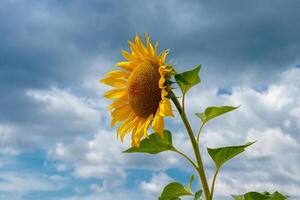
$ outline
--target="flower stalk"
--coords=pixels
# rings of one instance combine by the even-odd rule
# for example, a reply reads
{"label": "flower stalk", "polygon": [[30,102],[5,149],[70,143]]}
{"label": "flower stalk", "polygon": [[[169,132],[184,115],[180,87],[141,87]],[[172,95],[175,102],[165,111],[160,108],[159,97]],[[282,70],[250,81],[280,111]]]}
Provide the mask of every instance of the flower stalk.
{"label": "flower stalk", "polygon": [[195,137],[192,129],[184,111],[177,98],[173,92],[171,91],[170,90],[171,95],[171,99],[176,107],[186,128],[188,134],[192,145],[197,162],[197,167],[196,169],[199,175],[202,185],[204,191],[205,199],[207,200],[211,200],[210,197],[211,197],[209,188],[207,180],[204,169],[203,162],[201,156],[199,147]]}

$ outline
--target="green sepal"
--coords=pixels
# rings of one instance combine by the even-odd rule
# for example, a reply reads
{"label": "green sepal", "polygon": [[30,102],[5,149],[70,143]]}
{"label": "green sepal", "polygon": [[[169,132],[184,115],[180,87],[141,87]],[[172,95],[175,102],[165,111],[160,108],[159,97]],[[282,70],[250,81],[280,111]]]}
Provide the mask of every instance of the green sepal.
{"label": "green sepal", "polygon": [[164,134],[162,138],[158,133],[154,133],[149,135],[148,138],[143,139],[140,143],[140,146],[138,147],[132,147],[122,152],[125,153],[143,153],[156,154],[165,151],[170,151],[174,149],[172,142],[172,135],[170,131],[166,130],[164,130]]}
{"label": "green sepal", "polygon": [[170,99],[175,98],[176,98],[175,94],[173,92],[169,92],[167,96],[166,97]]}
{"label": "green sepal", "polygon": [[229,160],[233,158],[239,154],[245,151],[245,149],[254,143],[256,142],[254,141],[255,142],[250,142],[243,145],[237,146],[230,146],[218,148],[207,148],[207,150],[210,156],[213,160],[215,164],[217,169],[220,169],[223,164]]}
{"label": "green sepal", "polygon": [[182,91],[183,95],[185,95],[188,91],[191,88],[195,85],[201,82],[199,75],[199,72],[201,68],[201,65],[198,65],[195,69],[181,73],[179,73],[175,75],[175,79]]}

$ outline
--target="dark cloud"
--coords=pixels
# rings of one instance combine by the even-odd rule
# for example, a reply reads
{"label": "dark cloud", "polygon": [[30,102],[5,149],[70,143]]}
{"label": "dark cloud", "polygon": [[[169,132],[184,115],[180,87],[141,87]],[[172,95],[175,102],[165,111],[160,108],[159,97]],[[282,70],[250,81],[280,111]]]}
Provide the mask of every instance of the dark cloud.
{"label": "dark cloud", "polygon": [[55,86],[62,88],[80,88],[83,80],[93,70],[98,69],[100,78],[110,66],[105,66],[98,57],[105,58],[113,63],[121,59],[120,48],[127,48],[127,40],[134,37],[135,33],[149,33],[153,39],[160,41],[160,49],[171,48],[170,60],[181,69],[202,63],[204,67],[202,71],[203,83],[209,86],[228,88],[235,84],[263,84],[275,78],[277,74],[290,65],[299,64],[300,41],[298,21],[299,21],[298,9],[300,4],[298,1],[257,1],[245,2],[229,1],[223,2],[211,1],[129,1],[122,1],[59,1],[2,1],[0,8],[0,56],[0,89],[4,95],[0,99],[1,122],[13,122],[30,121],[42,115],[38,114],[43,108],[38,106],[24,95],[26,89],[43,89]]}
{"label": "dark cloud", "polygon": [[134,33],[148,32],[156,39],[160,41],[162,48],[171,48],[174,61],[178,60],[178,64],[185,66],[203,62],[209,70],[218,71],[241,71],[250,68],[259,71],[267,71],[281,69],[297,61],[300,41],[298,21],[299,17],[297,8],[299,3],[295,1],[284,2],[278,1],[272,1],[272,6],[268,3],[259,1],[243,2],[230,1],[221,3],[217,1],[188,1],[184,3],[177,1],[147,1],[143,2],[121,1],[116,2],[106,1],[90,1],[86,3],[79,1],[46,1],[42,2],[28,1],[15,2],[7,1],[1,6],[1,46],[0,51],[3,56],[1,60],[1,67],[4,71],[1,78],[1,85],[7,83],[3,77],[15,80],[21,85],[30,85],[31,87],[50,84],[54,82],[63,83],[61,82],[73,83],[74,79],[81,79],[78,75],[87,71],[88,61],[100,54],[105,54],[112,59],[120,58],[120,55],[110,55],[111,51],[126,47],[127,38],[132,38]]}

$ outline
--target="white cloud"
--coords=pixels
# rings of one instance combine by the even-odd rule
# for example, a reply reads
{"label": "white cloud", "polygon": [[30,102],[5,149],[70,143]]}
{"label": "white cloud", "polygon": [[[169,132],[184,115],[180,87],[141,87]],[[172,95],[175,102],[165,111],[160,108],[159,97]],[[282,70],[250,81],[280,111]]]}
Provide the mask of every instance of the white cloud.
{"label": "white cloud", "polygon": [[22,199],[22,196],[31,192],[40,191],[56,191],[61,189],[65,187],[66,185],[66,181],[64,178],[57,175],[49,176],[37,173],[12,172],[1,172],[0,175],[0,180],[1,178],[0,185],[0,199],[7,199],[7,198],[16,200],[17,199]]}
{"label": "white cloud", "polygon": [[113,190],[111,189],[103,192],[99,192],[93,193],[86,195],[76,195],[64,198],[59,199],[62,200],[100,200],[98,199],[105,200],[112,200],[119,199],[126,200],[145,199],[143,193],[142,195],[139,191],[126,189],[121,189]]}
{"label": "white cloud", "polygon": [[0,123],[0,143],[1,153],[6,153],[14,155],[37,148],[42,148],[46,150],[53,147],[53,145],[58,141],[72,140],[77,135],[92,135],[99,128],[101,119],[102,120],[108,119],[108,117],[102,116],[103,108],[98,108],[94,100],[87,98],[79,97],[69,91],[55,88],[47,90],[27,90],[25,93],[26,97],[30,99],[34,104],[35,106],[29,116],[29,120],[25,123],[7,124]]}
{"label": "white cloud", "polygon": [[[299,82],[300,69],[292,68],[281,75],[279,79],[270,84],[265,91],[259,91],[245,86],[232,88],[232,94],[216,96],[216,90],[195,94],[191,94],[191,98],[187,105],[191,117],[192,113],[206,106],[223,105],[242,105],[238,110],[221,117],[212,121],[205,127],[201,137],[201,141],[204,146],[213,147],[227,145],[236,145],[244,143],[248,141],[259,141],[247,149],[245,154],[225,165],[220,174],[221,178],[217,186],[220,192],[219,195],[221,199],[225,198],[223,194],[239,193],[251,190],[278,190],[296,197],[300,196],[299,190],[300,180],[299,172],[300,160],[299,155],[300,151],[299,122],[300,116],[298,112],[300,108],[300,80]],[[204,159],[211,167],[213,165],[206,153]],[[192,124],[198,127],[196,119]]]}
{"label": "white cloud", "polygon": [[49,90],[27,90],[26,95],[33,99],[41,107],[41,111],[45,116],[48,120],[45,125],[51,126],[51,125],[55,126],[62,125],[58,128],[66,130],[64,134],[75,132],[85,132],[95,130],[101,118],[100,112],[94,108],[92,106],[88,98],[82,98],[78,97],[70,92],[61,89],[53,88]]}
{"label": "white cloud", "polygon": [[162,190],[163,187],[172,181],[172,177],[171,179],[169,176],[162,172],[160,172],[158,173],[153,175],[150,181],[142,181],[140,184],[140,186],[141,190],[153,198],[149,198],[149,199],[153,199],[157,198]]}
{"label": "white cloud", "polygon": [[117,177],[119,181],[127,177],[124,170],[129,169],[146,169],[157,170],[166,169],[173,166],[178,166],[178,161],[177,156],[173,153],[165,153],[156,155],[126,154],[121,152],[128,148],[130,143],[129,138],[123,144],[118,140],[114,131],[107,131],[101,130],[91,139],[87,139],[82,137],[78,137],[71,143],[57,143],[55,149],[49,152],[49,158],[53,160],[59,160],[62,162],[70,164],[74,167],[74,175],[83,178],[96,177],[100,178]]}
{"label": "white cloud", "polygon": [[290,182],[289,184],[273,181],[271,176],[268,172],[256,171],[252,171],[241,173],[234,173],[223,171],[219,176],[216,182],[216,187],[215,194],[217,199],[230,199],[230,194],[242,194],[251,191],[259,191],[257,192],[271,191],[269,192],[279,191],[292,197],[291,199],[296,199],[300,197],[299,192],[299,185],[294,182]]}
{"label": "white cloud", "polygon": [[39,142],[39,137],[35,135],[28,135],[26,130],[25,130],[21,127],[17,125],[4,124],[0,124],[0,147],[1,151],[0,154],[5,155],[10,155],[14,156],[19,154],[23,152],[25,149],[30,150]]}
{"label": "white cloud", "polygon": [[122,150],[120,145],[116,142],[115,133],[111,132],[100,131],[99,133],[94,136],[94,138],[89,140],[82,137],[75,138],[72,143],[57,143],[57,144],[53,152],[50,152],[50,157],[70,164],[74,167],[74,173],[76,176],[84,178],[95,177],[103,178],[112,175],[123,177],[125,176],[122,167],[123,169],[124,158],[121,153]]}
{"label": "white cloud", "polygon": [[[245,86],[233,88],[231,95],[216,96],[217,90],[207,91],[195,94],[196,89],[189,95],[186,106],[190,117],[195,116],[191,113],[205,106],[218,105],[243,105],[238,110],[209,123],[202,134],[201,139],[201,144],[207,146],[213,146],[240,144],[248,141],[259,140],[256,144],[247,150],[245,155],[228,163],[221,172],[219,184],[219,198],[225,198],[220,193],[227,194],[242,191],[260,189],[264,190],[275,189],[297,196],[297,185],[300,181],[296,174],[299,168],[300,161],[297,157],[299,150],[299,140],[295,132],[299,132],[297,112],[300,107],[299,99],[300,93],[300,88],[297,81],[288,82],[290,76],[293,81],[294,73],[298,74],[300,70],[291,69],[292,73],[286,72],[275,82],[264,91],[259,91]],[[126,169],[150,169],[159,171],[172,167],[187,168],[188,163],[174,154],[166,153],[154,156],[144,155],[128,155],[119,153],[130,145],[128,141],[122,145],[118,142],[114,131],[108,131],[102,130],[95,134],[93,139],[77,138],[71,143],[57,143],[56,148],[52,153],[52,159],[57,159],[73,166],[74,174],[79,177],[96,177],[106,179],[110,176],[119,177],[117,182],[111,185],[123,185],[126,180]],[[188,154],[193,155],[186,133],[180,129],[173,133],[174,144]],[[156,183],[160,176],[164,178],[163,173],[153,177],[149,182],[141,181],[140,189],[149,191],[150,194],[157,192],[159,187]],[[213,164],[206,153],[203,160],[209,168],[208,175],[212,174]],[[236,174],[236,170],[243,174],[231,180],[227,178]],[[193,126],[197,128],[199,121],[195,117],[192,121]],[[251,173],[253,177],[244,184],[247,173]],[[231,188],[239,184],[239,191]],[[259,180],[266,185],[260,184]],[[256,179],[261,177],[265,179]]]}
{"label": "white cloud", "polygon": [[273,128],[269,128],[265,130],[261,131],[253,129],[254,130],[249,130],[247,138],[247,140],[252,141],[257,140],[258,142],[254,145],[256,146],[248,155],[252,157],[255,157],[260,158],[258,157],[275,156],[284,153],[299,151],[300,149],[299,143],[293,138],[289,135],[283,133],[281,129],[277,127]]}
{"label": "white cloud", "polygon": [[66,171],[67,167],[65,164],[58,164],[56,168],[58,172],[62,172]]}
{"label": "white cloud", "polygon": [[[0,124],[0,148],[8,152],[17,153],[27,149],[42,146],[49,151],[48,161],[59,161],[57,167],[58,173],[70,169],[75,177],[84,178],[99,178],[104,180],[102,185],[90,185],[90,189],[95,193],[79,199],[112,199],[107,190],[113,191],[114,198],[122,197],[121,192],[128,192],[128,198],[137,198],[136,194],[119,188],[124,188],[127,180],[126,169],[146,169],[156,171],[150,181],[141,181],[139,189],[152,195],[157,194],[162,183],[169,181],[169,177],[162,171],[172,167],[190,171],[191,169],[186,161],[173,153],[164,153],[156,155],[123,154],[122,151],[129,147],[130,137],[122,144],[118,141],[114,130],[108,130],[109,118],[108,114],[103,115],[107,102],[102,99],[81,98],[69,91],[53,88],[49,90],[27,90],[26,95],[38,105],[39,113],[48,120],[33,126],[8,125]],[[267,87],[263,92],[244,86],[232,88],[232,95],[216,95],[218,90],[200,91],[193,89],[186,102],[188,115],[192,120],[193,127],[198,127],[199,121],[192,112],[201,111],[205,106],[218,105],[243,105],[239,109],[207,124],[201,136],[201,145],[213,147],[223,145],[240,144],[250,140],[259,140],[256,144],[249,148],[244,156],[233,160],[221,170],[220,179],[217,183],[219,187],[217,195],[221,199],[225,198],[221,194],[239,193],[243,191],[259,189],[263,190],[276,189],[298,197],[300,178],[297,174],[300,165],[299,154],[299,138],[300,120],[299,116],[300,104],[300,86],[297,80],[300,69],[291,69],[283,74],[279,79]],[[186,133],[182,127],[173,132],[174,143],[178,148],[191,155],[192,151]],[[207,174],[211,176],[213,164],[202,146],[203,153],[205,153],[204,160],[209,169]],[[174,123],[168,124],[177,127],[179,122],[177,118]],[[26,131],[26,137],[19,137]],[[75,199],[80,197],[73,197],[69,199]]]}
{"label": "white cloud", "polygon": [[106,188],[104,186],[96,184],[91,184],[90,187],[91,190],[95,192],[101,192]]}

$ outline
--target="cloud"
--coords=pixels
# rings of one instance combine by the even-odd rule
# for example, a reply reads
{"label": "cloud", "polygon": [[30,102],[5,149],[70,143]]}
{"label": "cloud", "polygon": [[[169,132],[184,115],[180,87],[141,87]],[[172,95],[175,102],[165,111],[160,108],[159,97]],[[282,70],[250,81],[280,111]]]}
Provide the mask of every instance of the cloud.
{"label": "cloud", "polygon": [[299,187],[297,183],[290,183],[290,184],[274,182],[271,177],[268,173],[260,172],[251,172],[240,174],[228,173],[223,171],[218,178],[216,182],[216,189],[215,191],[216,199],[232,199],[228,197],[232,194],[242,194],[251,191],[258,191],[260,192],[269,191],[273,192],[278,191],[291,196],[291,199],[295,199],[299,198]]}
{"label": "cloud", "polygon": [[42,174],[37,173],[11,172],[1,172],[0,175],[1,182],[0,183],[0,199],[21,199],[26,195],[30,193],[40,191],[40,192],[47,191],[58,191],[66,186],[66,181],[64,178],[57,175],[49,176]]}
{"label": "cloud", "polygon": [[149,194],[149,199],[153,199],[157,198],[162,190],[163,187],[172,181],[172,180],[169,176],[162,172],[160,172],[158,173],[153,175],[150,181],[149,182],[145,181],[142,181],[140,184],[140,189],[147,194],[147,197]]}
{"label": "cloud", "polygon": [[72,195],[69,197],[61,198],[61,200],[100,200],[98,199],[105,200],[123,199],[126,200],[138,199],[142,199],[144,198],[143,194],[138,193],[137,191],[125,189],[120,189],[113,192],[112,191],[112,190],[99,193],[94,193],[87,195],[82,195],[80,196],[76,195],[72,196]]}
{"label": "cloud", "polygon": [[174,153],[166,153],[153,156],[154,155],[128,154],[121,153],[130,145],[129,137],[124,144],[120,144],[117,140],[116,135],[114,131],[107,131],[101,130],[90,139],[87,139],[83,137],[78,137],[71,142],[73,143],[57,143],[54,149],[49,152],[49,158],[53,160],[59,160],[59,161],[73,166],[75,176],[82,178],[89,178],[93,177],[102,178],[108,178],[112,184],[113,180],[122,181],[126,180],[126,170],[135,169],[158,170],[166,169],[170,167],[178,166],[179,162]]}
{"label": "cloud", "polygon": [[29,120],[29,121],[21,123],[12,122],[7,124],[0,124],[0,133],[1,139],[0,148],[2,148],[2,152],[8,152],[14,154],[16,154],[31,150],[35,148],[44,148],[46,149],[54,143],[58,141],[65,141],[77,135],[92,135],[99,127],[99,123],[101,119],[106,119],[101,115],[102,110],[97,108],[95,103],[88,98],[81,98],[68,91],[55,88],[47,90],[32,90],[30,89],[25,92],[26,97],[30,99],[31,103],[35,105],[30,112],[36,115]]}
{"label": "cloud", "polygon": [[[300,72],[299,68],[292,68],[282,74],[280,78],[261,91],[248,87],[233,87],[231,94],[218,94],[218,89],[206,90],[200,93],[197,89],[193,89],[187,100],[187,111],[192,121],[193,127],[197,127],[199,123],[198,119],[192,117],[194,111],[209,105],[242,105],[240,109],[236,111],[209,123],[202,134],[201,139],[201,145],[213,147],[224,145],[240,144],[249,141],[258,140],[258,142],[248,149],[245,155],[228,163],[222,170],[218,183],[219,188],[216,194],[218,198],[225,198],[223,194],[235,193],[260,188],[264,190],[277,189],[294,196],[299,196],[296,189],[300,179],[295,175],[299,169],[297,156],[299,151],[298,126],[299,120],[297,115],[300,90],[299,83],[296,78]],[[129,155],[120,153],[130,145],[129,137],[123,145],[118,142],[114,130],[110,130],[107,124],[109,119],[108,114],[102,115],[108,102],[101,100],[98,108],[94,98],[83,98],[78,96],[70,91],[56,88],[48,90],[27,90],[26,94],[34,103],[38,105],[37,109],[41,116],[46,116],[47,121],[41,121],[40,125],[49,131],[35,132],[40,129],[29,129],[36,131],[29,134],[30,137],[22,137],[23,143],[17,143],[22,126],[1,125],[2,148],[12,152],[21,152],[28,148],[29,143],[31,148],[36,148],[53,138],[53,143],[47,143],[48,157],[48,162],[57,162],[57,172],[71,171],[72,176],[81,179],[96,178],[104,182],[100,185],[92,183],[89,187],[95,193],[81,198],[100,198],[110,198],[107,192],[109,188],[114,188],[115,195],[119,195],[120,190],[115,188],[124,188],[128,181],[128,170],[144,169],[154,171],[153,177],[149,180],[141,180],[138,186],[141,191],[149,190],[149,195],[156,195],[158,190],[158,183],[169,182],[168,175],[162,171],[172,168],[180,168],[190,173],[191,169],[186,161],[173,153],[165,153],[153,156],[149,155]],[[175,145],[188,154],[192,155],[192,151],[186,134],[183,128],[175,121],[174,125],[178,128],[173,134]],[[204,160],[208,169],[207,173],[210,178],[214,168],[210,159],[205,153]],[[227,185],[240,185],[239,190],[234,190]],[[250,171],[253,176],[248,181],[247,177]],[[37,139],[32,141],[33,135],[38,135]],[[76,129],[72,129],[72,123],[77,125]],[[61,135],[62,130],[69,134]],[[173,125],[170,120],[166,125]],[[58,128],[51,126],[59,124]],[[249,182],[243,187],[245,181]],[[53,130],[60,131],[56,134]],[[281,152],[286,152],[283,157]],[[275,162],[276,168],[272,167]],[[265,183],[265,188],[261,183]]]}
{"label": "cloud", "polygon": [[[90,105],[89,99],[79,98],[67,91],[60,90],[56,88],[49,90],[30,90],[26,91],[26,95],[33,99],[41,109],[41,114],[43,119],[47,119],[48,121],[44,123],[48,126],[47,130],[50,130],[51,125],[54,129],[51,134],[61,134],[63,130],[65,134],[74,134],[78,133],[91,132],[96,129],[98,123],[101,118],[99,111],[98,111]],[[59,126],[57,125],[61,124],[57,130],[55,126]]]}
{"label": "cloud", "polygon": [[[221,171],[218,196],[223,199],[225,194],[245,192],[251,190],[279,190],[288,194],[296,198],[300,196],[298,187],[300,179],[298,175],[300,161],[298,155],[300,151],[299,134],[299,117],[293,113],[297,112],[300,106],[299,102],[300,88],[299,82],[295,77],[299,76],[300,72],[299,68],[291,68],[283,73],[278,79],[268,86],[265,90],[261,91],[248,87],[232,87],[232,94],[226,94],[218,95],[217,90],[207,91],[200,93],[194,92],[187,101],[189,116],[192,116],[192,112],[203,110],[205,106],[224,105],[242,105],[239,109],[233,113],[229,113],[213,121],[209,122],[202,135],[202,145],[212,147],[243,144],[249,141],[259,141],[246,150],[246,154],[238,159],[234,159],[224,166]],[[209,173],[210,175],[214,168],[206,153],[204,158],[206,165],[210,168]],[[195,118],[193,122],[195,127],[198,123]]]}
{"label": "cloud", "polygon": [[34,135],[32,135],[29,137],[24,137],[24,130],[20,127],[16,125],[0,124],[0,139],[1,137],[0,143],[1,155],[13,155],[11,156],[17,155],[21,153],[25,150],[30,150],[34,147],[36,147],[36,145],[40,140],[40,138]]}
{"label": "cloud", "polygon": [[208,86],[224,85],[228,86],[242,84],[257,85],[268,85],[282,70],[299,64],[299,35],[297,2],[287,2],[283,3],[276,1],[271,8],[261,1],[241,2],[234,2],[232,6],[214,1],[209,2],[189,1],[182,3],[182,1],[157,1],[133,2],[139,9],[129,6],[128,2],[100,1],[91,1],[87,4],[77,1],[63,3],[50,1],[38,2],[32,1],[3,1],[1,8],[0,21],[2,34],[0,52],[3,58],[1,62],[0,87],[5,94],[0,100],[0,108],[0,112],[6,114],[0,116],[0,121],[26,121],[27,117],[24,113],[28,113],[34,105],[27,101],[23,96],[24,89],[48,89],[53,86],[79,88],[83,91],[81,84],[87,74],[97,69],[100,77],[121,58],[120,49],[127,48],[127,40],[134,37],[134,34],[147,32],[156,40],[160,41],[160,49],[171,49],[170,59],[179,67],[183,66],[188,67],[201,63],[207,68],[203,73],[203,78]]}
{"label": "cloud", "polygon": [[[300,160],[296,158],[299,152],[298,126],[298,117],[293,113],[299,109],[298,100],[300,92],[299,82],[295,78],[300,72],[298,68],[293,68],[283,73],[279,79],[268,86],[265,90],[261,91],[245,86],[232,88],[232,93],[219,95],[217,89],[209,90],[199,93],[194,89],[188,98],[186,103],[189,116],[194,116],[191,112],[209,105],[242,105],[236,112],[227,114],[211,122],[205,127],[201,137],[201,145],[212,147],[225,145],[240,144],[250,141],[259,140],[238,159],[232,159],[221,171],[218,191],[216,194],[218,198],[225,198],[224,195],[244,191],[259,189],[264,190],[273,190],[277,189],[293,196],[299,196],[296,189],[300,179],[296,174],[299,169]],[[179,159],[177,155],[164,153],[154,157],[146,155],[128,155],[120,153],[130,145],[128,140],[122,145],[116,141],[115,131],[101,130],[91,140],[81,137],[76,139],[71,143],[57,143],[54,151],[50,154],[50,158],[72,166],[74,170],[74,175],[82,178],[95,177],[104,179],[106,183],[113,182],[112,179],[119,180],[112,185],[126,185],[127,169],[149,169],[157,171],[149,181],[140,181],[140,190],[153,190],[153,195],[158,187],[155,183],[161,178],[166,181],[168,175],[159,171],[174,167],[183,169],[191,172],[187,162],[183,159]],[[174,144],[189,155],[193,154],[185,131],[181,127],[173,133]],[[211,177],[214,167],[206,152],[204,158],[205,164],[208,169],[208,176]],[[199,122],[196,118],[192,118],[193,127],[197,127]],[[227,185],[239,185],[238,190]],[[246,178],[252,174],[251,180]],[[174,125],[179,126],[176,121]],[[199,103],[199,99],[204,100]],[[277,167],[273,167],[275,162]]]}
{"label": "cloud", "polygon": [[[174,154],[162,154],[157,156],[143,155],[126,155],[119,153],[128,147],[128,141],[122,146],[116,140],[115,132],[109,128],[109,118],[106,109],[107,101],[100,98],[106,88],[98,85],[98,79],[121,58],[120,49],[127,48],[127,39],[133,38],[135,33],[149,33],[153,39],[159,41],[160,49],[171,48],[171,53],[169,58],[179,71],[202,62],[204,67],[201,73],[203,88],[193,89],[187,100],[189,117],[194,116],[193,111],[199,111],[209,105],[242,105],[240,109],[208,124],[203,133],[201,143],[206,146],[215,146],[235,144],[258,139],[257,143],[240,159],[235,159],[225,167],[219,183],[225,194],[230,194],[229,184],[244,191],[253,188],[263,188],[265,182],[265,189],[282,188],[296,197],[300,178],[294,175],[298,170],[300,115],[299,68],[289,68],[299,64],[299,27],[298,2],[288,2],[272,1],[272,7],[261,1],[221,3],[217,1],[204,2],[194,1],[134,1],[132,6],[126,1],[91,1],[87,4],[80,1],[65,2],[53,1],[38,2],[30,1],[3,1],[0,8],[1,54],[0,88],[3,94],[0,99],[0,143],[1,155],[16,156],[28,151],[41,148],[48,151],[49,162],[57,163],[57,171],[61,173],[71,171],[73,176],[82,179],[95,177],[105,180],[103,184],[90,185],[93,194],[70,199],[124,199],[124,192],[131,199],[142,199],[139,195],[128,189],[117,189],[109,193],[105,188],[125,187],[129,169],[155,170],[152,180],[141,180],[146,188],[155,182],[161,172],[171,167],[190,170],[187,163]],[[183,127],[178,126],[180,122],[176,119],[168,124],[176,128],[173,143],[189,154],[193,154]],[[214,165],[206,155],[204,159],[210,176]],[[198,119],[192,118],[193,128],[199,125]],[[120,181],[108,183],[118,176]],[[253,176],[246,174],[248,170],[252,172]],[[23,180],[29,178],[18,174]],[[236,173],[239,177],[230,180]],[[263,162],[266,166],[258,170]],[[240,184],[248,180],[249,184]],[[265,139],[268,143],[262,144]],[[286,152],[284,156],[279,153]]]}

